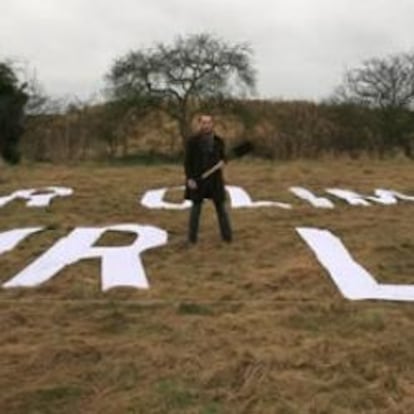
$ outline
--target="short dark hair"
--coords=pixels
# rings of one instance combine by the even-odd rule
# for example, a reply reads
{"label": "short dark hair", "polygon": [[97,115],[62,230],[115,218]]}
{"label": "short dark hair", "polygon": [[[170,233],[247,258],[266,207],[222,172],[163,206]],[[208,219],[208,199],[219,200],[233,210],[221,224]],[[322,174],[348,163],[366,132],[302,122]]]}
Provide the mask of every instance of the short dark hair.
{"label": "short dark hair", "polygon": [[202,121],[200,120],[204,117],[208,117],[212,119],[213,121],[213,115],[211,113],[205,112],[203,113],[201,113],[198,117],[198,121]]}

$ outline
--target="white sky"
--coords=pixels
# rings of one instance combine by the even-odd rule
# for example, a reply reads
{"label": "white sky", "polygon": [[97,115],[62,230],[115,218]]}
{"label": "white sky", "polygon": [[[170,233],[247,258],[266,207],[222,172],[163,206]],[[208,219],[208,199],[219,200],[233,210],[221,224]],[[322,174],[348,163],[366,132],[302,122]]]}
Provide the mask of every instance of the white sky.
{"label": "white sky", "polygon": [[109,69],[113,60],[130,50],[150,46],[157,42],[170,42],[177,35],[204,32],[215,34],[230,42],[249,42],[255,52],[254,63],[258,71],[258,92],[261,97],[292,99],[319,99],[327,96],[341,80],[345,69],[355,66],[363,59],[398,52],[414,50],[414,0],[115,0],[0,0],[0,58],[15,58],[28,62],[49,94],[58,95],[72,94],[87,99],[103,88],[103,76]]}

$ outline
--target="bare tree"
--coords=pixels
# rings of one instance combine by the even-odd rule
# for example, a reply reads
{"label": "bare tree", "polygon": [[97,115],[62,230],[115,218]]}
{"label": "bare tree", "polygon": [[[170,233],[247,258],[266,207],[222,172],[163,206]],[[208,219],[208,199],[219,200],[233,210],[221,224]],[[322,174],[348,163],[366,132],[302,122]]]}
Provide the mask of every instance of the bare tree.
{"label": "bare tree", "polygon": [[238,94],[246,95],[254,91],[255,83],[255,72],[251,64],[252,51],[248,44],[241,44],[229,45],[220,39],[208,34],[197,34],[184,37],[178,37],[171,45],[161,44],[143,51],[132,51],[125,56],[116,60],[106,78],[109,85],[109,92],[112,100],[123,100],[128,102],[132,105],[163,110],[177,122],[183,142],[189,134],[191,121],[195,113],[211,102],[221,102]]}
{"label": "bare tree", "polygon": [[334,101],[354,104],[378,110],[380,127],[383,135],[382,152],[386,149],[395,146],[402,147],[407,156],[412,156],[414,121],[414,53],[401,53],[382,58],[373,58],[365,61],[358,67],[346,72],[343,83],[335,92]]}
{"label": "bare tree", "polygon": [[364,61],[360,67],[350,70],[346,73],[343,85],[338,89],[337,93],[340,98],[370,107],[384,109],[395,108],[414,109],[414,54],[395,54],[384,58],[374,58]]}

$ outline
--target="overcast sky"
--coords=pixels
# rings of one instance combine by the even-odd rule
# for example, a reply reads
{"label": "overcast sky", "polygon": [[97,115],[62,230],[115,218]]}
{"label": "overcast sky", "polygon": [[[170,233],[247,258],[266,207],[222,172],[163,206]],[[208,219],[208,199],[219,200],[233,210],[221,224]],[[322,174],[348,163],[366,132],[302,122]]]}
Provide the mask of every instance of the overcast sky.
{"label": "overcast sky", "polygon": [[255,52],[254,64],[258,72],[258,92],[261,97],[292,99],[319,99],[327,96],[340,81],[345,69],[356,65],[365,58],[414,49],[414,0],[34,0],[0,0],[0,58],[14,58],[28,62],[49,94],[60,95],[73,94],[86,99],[102,89],[104,76],[114,59],[133,49],[150,46],[156,42],[169,42],[177,35],[204,32],[215,34],[230,42],[249,42]]}

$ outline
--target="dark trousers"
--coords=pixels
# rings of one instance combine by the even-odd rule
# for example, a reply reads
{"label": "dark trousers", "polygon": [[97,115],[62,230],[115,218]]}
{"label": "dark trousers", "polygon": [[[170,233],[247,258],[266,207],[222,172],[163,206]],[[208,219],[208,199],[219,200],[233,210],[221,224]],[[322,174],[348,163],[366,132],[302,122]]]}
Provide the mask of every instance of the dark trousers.
{"label": "dark trousers", "polygon": [[[227,242],[232,242],[232,231],[230,221],[225,205],[224,201],[213,200],[214,205],[216,211],[222,239]],[[193,243],[197,243],[199,225],[200,217],[202,208],[203,200],[193,202],[190,213],[189,226],[188,238],[189,242]]]}

